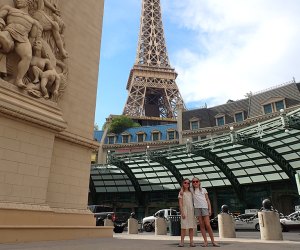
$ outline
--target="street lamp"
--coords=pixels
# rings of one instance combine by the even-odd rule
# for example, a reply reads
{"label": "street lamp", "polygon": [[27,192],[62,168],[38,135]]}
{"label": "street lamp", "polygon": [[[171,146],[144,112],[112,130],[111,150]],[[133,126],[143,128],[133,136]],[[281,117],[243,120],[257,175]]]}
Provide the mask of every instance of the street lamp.
{"label": "street lamp", "polygon": [[146,160],[149,164],[150,162],[150,154],[149,147],[150,149],[149,145],[147,145],[146,150]]}
{"label": "street lamp", "polygon": [[187,139],[186,144],[186,151],[188,156],[190,157],[191,156],[192,148],[192,144],[189,139]]}
{"label": "street lamp", "polygon": [[282,126],[285,130],[285,132],[289,132],[289,121],[284,109],[280,109],[280,114]]}

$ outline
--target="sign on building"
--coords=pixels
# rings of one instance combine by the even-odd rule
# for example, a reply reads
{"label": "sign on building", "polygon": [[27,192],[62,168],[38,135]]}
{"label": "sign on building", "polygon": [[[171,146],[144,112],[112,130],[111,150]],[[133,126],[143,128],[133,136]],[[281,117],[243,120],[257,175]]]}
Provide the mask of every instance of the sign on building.
{"label": "sign on building", "polygon": [[245,214],[249,214],[256,213],[260,210],[258,209],[245,209]]}

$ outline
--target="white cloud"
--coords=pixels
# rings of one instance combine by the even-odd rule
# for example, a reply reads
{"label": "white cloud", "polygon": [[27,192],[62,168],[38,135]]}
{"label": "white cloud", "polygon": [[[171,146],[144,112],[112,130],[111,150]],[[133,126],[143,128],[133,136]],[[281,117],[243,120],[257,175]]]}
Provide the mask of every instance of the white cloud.
{"label": "white cloud", "polygon": [[295,0],[187,0],[173,0],[164,3],[168,6],[163,10],[167,11],[173,23],[183,29],[188,29],[193,35],[189,38],[194,40],[194,47],[190,48],[179,47],[175,55],[170,55],[172,63],[179,75],[177,81],[181,92],[186,102],[202,101],[211,100],[209,106],[223,103],[229,99],[242,99],[246,93],[262,90],[290,80],[294,77],[300,81],[300,62],[298,58],[300,53],[300,34],[299,30],[300,16],[300,1]]}

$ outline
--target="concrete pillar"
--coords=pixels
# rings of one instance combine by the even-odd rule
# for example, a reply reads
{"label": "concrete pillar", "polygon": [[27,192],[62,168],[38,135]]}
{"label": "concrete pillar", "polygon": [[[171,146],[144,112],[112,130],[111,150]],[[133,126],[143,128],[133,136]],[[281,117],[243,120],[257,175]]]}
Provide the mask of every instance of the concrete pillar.
{"label": "concrete pillar", "polygon": [[133,218],[129,218],[128,221],[128,234],[138,234],[138,222],[137,220]]}
{"label": "concrete pillar", "polygon": [[104,226],[114,226],[114,224],[112,220],[110,219],[106,219],[108,218],[104,219]]}
{"label": "concrete pillar", "polygon": [[167,223],[165,219],[159,217],[155,219],[155,235],[166,235],[167,233]]}
{"label": "concrete pillar", "polygon": [[236,238],[235,227],[235,223],[233,218],[230,214],[226,213],[220,213],[222,214],[218,214],[218,221],[219,237],[222,238]]}
{"label": "concrete pillar", "polygon": [[182,144],[183,142],[183,138],[182,134],[183,130],[182,121],[183,123],[182,114],[184,110],[184,106],[181,102],[177,104],[177,128],[179,139],[178,137],[179,141],[179,144]]}
{"label": "concrete pillar", "polygon": [[262,212],[258,212],[259,223],[260,227],[261,240],[283,240],[281,224],[280,223],[279,214],[274,211],[260,211]]}

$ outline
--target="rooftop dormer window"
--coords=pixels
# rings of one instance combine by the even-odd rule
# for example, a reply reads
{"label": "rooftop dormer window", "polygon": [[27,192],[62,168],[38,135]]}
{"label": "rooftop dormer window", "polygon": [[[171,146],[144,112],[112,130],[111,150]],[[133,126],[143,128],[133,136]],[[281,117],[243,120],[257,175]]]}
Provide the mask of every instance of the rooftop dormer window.
{"label": "rooftop dormer window", "polygon": [[271,98],[270,98],[265,102],[261,104],[263,109],[263,113],[266,114],[272,113],[274,112],[278,112],[282,109],[285,109],[286,107],[285,101],[283,97],[273,97]]}
{"label": "rooftop dormer window", "polygon": [[219,114],[215,116],[216,124],[216,126],[221,126],[225,125],[225,115],[223,114]]}
{"label": "rooftop dormer window", "polygon": [[234,115],[235,122],[240,122],[244,121],[244,112],[242,111],[240,112],[236,112]]}
{"label": "rooftop dormer window", "polygon": [[167,136],[168,136],[167,140],[175,140],[176,138],[176,131],[174,130],[168,130],[167,132]]}
{"label": "rooftop dormer window", "polygon": [[145,133],[143,132],[138,132],[137,135],[137,142],[140,143],[144,142],[146,137]]}
{"label": "rooftop dormer window", "polygon": [[196,130],[200,128],[200,122],[198,118],[194,118],[190,119],[190,129],[192,130]]}

